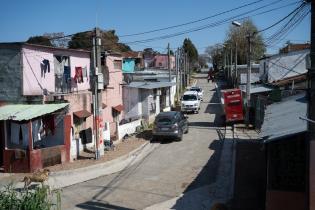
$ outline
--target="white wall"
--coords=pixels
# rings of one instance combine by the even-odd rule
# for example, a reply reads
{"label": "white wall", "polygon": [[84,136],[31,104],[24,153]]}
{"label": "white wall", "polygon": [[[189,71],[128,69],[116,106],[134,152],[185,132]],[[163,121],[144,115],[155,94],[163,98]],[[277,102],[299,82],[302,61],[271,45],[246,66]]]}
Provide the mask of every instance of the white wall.
{"label": "white wall", "polygon": [[141,119],[134,121],[129,123],[118,126],[118,139],[120,140],[127,134],[129,135],[135,133],[137,127],[141,125]]}
{"label": "white wall", "polygon": [[[309,53],[311,51],[307,50],[304,50],[300,51],[296,51],[283,54],[278,54],[265,59],[260,62],[261,66],[260,69],[260,73],[261,79],[266,79],[269,83],[276,81],[306,73],[307,73],[306,64],[306,57]],[[264,61],[266,64],[265,63],[266,69],[264,69]]]}

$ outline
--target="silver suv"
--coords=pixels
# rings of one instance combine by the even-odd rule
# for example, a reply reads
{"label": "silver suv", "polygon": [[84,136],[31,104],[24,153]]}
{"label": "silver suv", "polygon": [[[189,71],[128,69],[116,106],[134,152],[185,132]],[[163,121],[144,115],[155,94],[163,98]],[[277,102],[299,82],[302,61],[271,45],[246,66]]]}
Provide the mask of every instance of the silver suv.
{"label": "silver suv", "polygon": [[200,109],[200,99],[197,91],[186,91],[182,97],[181,100],[181,111],[184,112],[191,112],[198,113]]}

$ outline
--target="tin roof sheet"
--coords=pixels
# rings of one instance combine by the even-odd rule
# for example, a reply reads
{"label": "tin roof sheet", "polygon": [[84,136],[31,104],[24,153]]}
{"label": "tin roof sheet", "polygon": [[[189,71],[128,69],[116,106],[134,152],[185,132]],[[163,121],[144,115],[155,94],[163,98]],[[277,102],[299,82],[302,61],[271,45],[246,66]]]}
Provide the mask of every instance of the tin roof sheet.
{"label": "tin roof sheet", "polygon": [[153,89],[165,87],[170,87],[176,84],[175,82],[132,82],[127,86],[132,88],[149,89]]}
{"label": "tin roof sheet", "polygon": [[265,143],[283,138],[288,136],[307,131],[307,122],[299,118],[301,117],[305,117],[307,112],[307,105],[306,101],[305,94],[297,94],[299,95],[292,96],[285,99],[281,102],[269,105],[265,111],[265,115],[264,122],[262,126],[260,136],[264,141]]}
{"label": "tin roof sheet", "polygon": [[51,113],[66,107],[70,103],[60,103],[58,104],[17,104],[5,105],[1,107],[0,108],[0,120],[10,120],[19,121],[28,120],[41,116]]}

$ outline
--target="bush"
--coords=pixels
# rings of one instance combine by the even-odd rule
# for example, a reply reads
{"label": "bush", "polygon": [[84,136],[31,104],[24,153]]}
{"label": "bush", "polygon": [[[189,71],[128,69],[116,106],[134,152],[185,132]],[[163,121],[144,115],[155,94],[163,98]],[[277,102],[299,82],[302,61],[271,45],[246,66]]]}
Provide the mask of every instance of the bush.
{"label": "bush", "polygon": [[25,189],[18,191],[14,188],[12,184],[0,190],[0,209],[11,210],[42,210],[61,209],[61,196],[59,190],[55,190],[50,193],[49,186],[37,187],[33,190]]}

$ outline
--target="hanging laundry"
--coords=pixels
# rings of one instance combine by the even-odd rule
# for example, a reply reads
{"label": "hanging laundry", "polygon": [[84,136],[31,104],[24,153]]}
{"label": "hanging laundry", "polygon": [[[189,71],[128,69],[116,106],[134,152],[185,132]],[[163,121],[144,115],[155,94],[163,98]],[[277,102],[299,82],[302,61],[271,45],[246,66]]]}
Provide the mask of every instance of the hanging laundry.
{"label": "hanging laundry", "polygon": [[83,78],[87,78],[87,82],[88,80],[88,70],[86,66],[82,68],[84,69],[82,70],[83,72]]}
{"label": "hanging laundry", "polygon": [[68,66],[64,66],[64,78],[66,82],[66,83],[71,82],[71,74],[70,67]]}
{"label": "hanging laundry", "polygon": [[47,115],[49,116],[44,116],[43,119],[43,127],[45,131],[46,135],[47,136],[49,132],[50,131],[53,136],[55,133],[55,119],[53,115]]}
{"label": "hanging laundry", "polygon": [[48,73],[50,73],[50,64],[49,60],[45,59],[40,63],[41,71],[41,77],[44,77],[45,79],[45,74]]}
{"label": "hanging laundry", "polygon": [[74,78],[75,82],[80,83],[84,82],[83,81],[83,76],[82,67],[75,67],[75,74]]}

